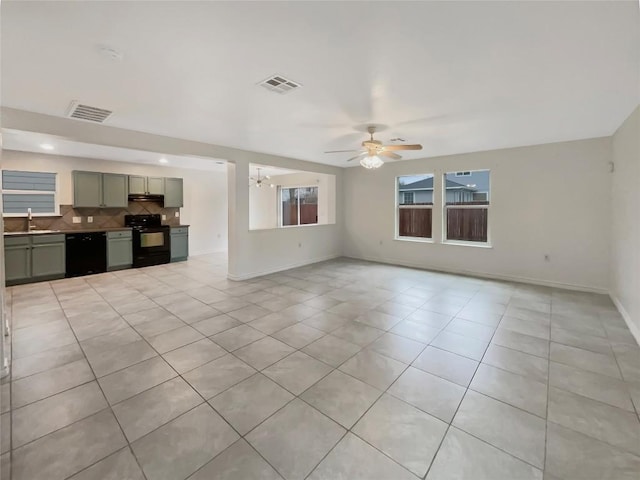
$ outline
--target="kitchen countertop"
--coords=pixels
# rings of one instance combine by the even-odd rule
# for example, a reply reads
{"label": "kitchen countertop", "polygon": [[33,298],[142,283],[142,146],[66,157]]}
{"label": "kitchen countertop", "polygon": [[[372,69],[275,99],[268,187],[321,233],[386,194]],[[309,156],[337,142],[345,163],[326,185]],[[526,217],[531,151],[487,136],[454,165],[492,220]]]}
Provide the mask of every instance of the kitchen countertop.
{"label": "kitchen countertop", "polygon": [[56,234],[79,233],[90,233],[101,232],[120,231],[124,231],[131,230],[131,227],[126,227],[122,226],[124,227],[98,228],[69,229],[57,230],[38,230],[27,232],[4,232],[4,236],[16,236],[39,235]]}

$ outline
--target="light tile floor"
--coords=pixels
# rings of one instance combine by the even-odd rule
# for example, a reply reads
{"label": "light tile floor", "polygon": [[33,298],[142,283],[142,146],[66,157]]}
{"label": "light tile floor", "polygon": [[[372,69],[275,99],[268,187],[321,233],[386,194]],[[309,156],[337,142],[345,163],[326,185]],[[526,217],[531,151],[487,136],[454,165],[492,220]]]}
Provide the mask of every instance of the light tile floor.
{"label": "light tile floor", "polygon": [[225,259],[221,254],[190,258],[188,262],[10,288],[7,297],[12,319],[12,377],[1,383],[1,476],[18,480],[46,480],[321,479],[538,480],[640,479],[640,349],[606,296],[479,279],[343,259],[327,262],[243,282],[227,281]]}

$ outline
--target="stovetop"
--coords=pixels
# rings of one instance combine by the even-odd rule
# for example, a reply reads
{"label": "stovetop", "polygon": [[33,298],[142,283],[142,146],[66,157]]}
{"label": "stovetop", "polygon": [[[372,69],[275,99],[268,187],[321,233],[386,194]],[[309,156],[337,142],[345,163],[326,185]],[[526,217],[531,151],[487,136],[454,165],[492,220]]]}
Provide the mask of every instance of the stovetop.
{"label": "stovetop", "polygon": [[158,227],[162,226],[161,214],[142,214],[140,215],[125,215],[124,219],[125,221],[125,226],[130,227]]}

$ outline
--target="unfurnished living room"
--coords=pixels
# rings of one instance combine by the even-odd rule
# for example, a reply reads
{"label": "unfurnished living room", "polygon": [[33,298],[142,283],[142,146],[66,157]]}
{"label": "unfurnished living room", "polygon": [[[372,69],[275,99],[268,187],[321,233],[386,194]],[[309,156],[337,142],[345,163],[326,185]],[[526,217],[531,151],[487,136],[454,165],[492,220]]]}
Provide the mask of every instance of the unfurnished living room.
{"label": "unfurnished living room", "polygon": [[639,1],[3,1],[0,5],[0,156],[2,239],[0,247],[0,476],[1,480],[635,480],[640,477],[640,13]]}

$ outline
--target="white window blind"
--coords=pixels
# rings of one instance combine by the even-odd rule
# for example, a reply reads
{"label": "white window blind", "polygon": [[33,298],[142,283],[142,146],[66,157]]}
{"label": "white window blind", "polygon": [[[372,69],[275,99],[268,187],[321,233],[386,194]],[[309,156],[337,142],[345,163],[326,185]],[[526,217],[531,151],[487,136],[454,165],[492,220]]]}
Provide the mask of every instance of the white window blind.
{"label": "white window blind", "polygon": [[19,216],[26,215],[30,207],[32,214],[49,215],[54,215],[58,214],[56,191],[56,173],[2,170],[2,186],[3,214],[11,216]]}

